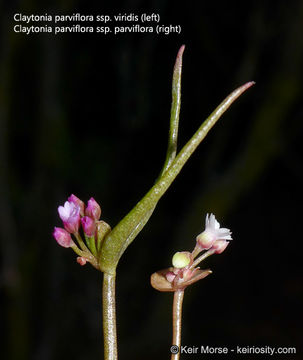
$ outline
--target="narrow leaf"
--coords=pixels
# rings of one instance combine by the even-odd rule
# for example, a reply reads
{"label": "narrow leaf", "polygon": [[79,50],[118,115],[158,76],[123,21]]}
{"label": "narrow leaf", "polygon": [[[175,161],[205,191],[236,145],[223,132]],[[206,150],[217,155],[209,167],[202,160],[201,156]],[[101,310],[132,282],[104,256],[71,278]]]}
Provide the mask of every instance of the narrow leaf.
{"label": "narrow leaf", "polygon": [[182,58],[185,47],[186,46],[182,45],[177,55],[176,62],[174,68],[172,86],[172,100],[171,109],[170,126],[166,159],[160,176],[167,170],[171,163],[174,159],[176,155],[177,149],[177,142],[178,134],[179,118],[181,103],[181,85],[182,63]]}
{"label": "narrow leaf", "polygon": [[222,115],[239,96],[254,84],[254,82],[248,82],[235,90],[229,95],[201,125],[197,131],[172,162],[170,166],[158,180],[145,196],[135,206],[116,226],[106,237],[103,242],[99,260],[101,270],[108,273],[114,274],[119,260],[126,249],[142,229],[152,214],[155,207],[159,200],[169,187],[193,152],[205,137],[210,130]]}

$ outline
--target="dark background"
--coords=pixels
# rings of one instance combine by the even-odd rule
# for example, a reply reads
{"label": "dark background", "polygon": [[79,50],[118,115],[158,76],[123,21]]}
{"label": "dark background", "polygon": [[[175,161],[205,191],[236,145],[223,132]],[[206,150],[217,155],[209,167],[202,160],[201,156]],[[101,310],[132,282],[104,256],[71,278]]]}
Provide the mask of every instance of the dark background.
{"label": "dark background", "polygon": [[[171,76],[177,50],[183,43],[187,46],[184,53],[179,148],[188,140],[200,124],[228,93],[246,81],[255,80],[257,84],[241,97],[223,117],[200,146],[161,201],[150,221],[119,262],[117,281],[117,300],[119,351],[120,359],[143,359],[168,358],[171,338],[171,316],[172,294],[157,293],[149,284],[150,273],[169,265],[175,251],[193,249],[196,235],[204,229],[205,214],[212,211],[221,223],[232,230],[234,240],[223,254],[207,259],[205,267],[211,267],[214,273],[185,292],[183,342],[187,345],[296,347],[297,355],[280,355],[278,359],[302,359],[302,254],[301,195],[302,169],[300,153],[302,135],[303,1],[187,1],[179,4],[172,1],[104,1],[98,2],[25,0],[1,3],[0,78],[0,150],[1,322],[1,359],[101,359],[103,351],[101,336],[101,275],[90,266],[80,267],[73,252],[58,246],[51,235],[54,226],[60,226],[57,209],[72,192],[85,201],[92,196],[102,205],[102,218],[113,226],[127,213],[152,185],[160,170],[165,157],[171,98]],[[13,16],[17,12],[28,14],[73,14],[160,13],[162,24],[182,25],[182,33],[166,35],[146,34],[99,35],[95,34],[15,34]],[[229,358],[229,356],[206,355],[204,359]],[[247,355],[246,359],[266,357]]]}

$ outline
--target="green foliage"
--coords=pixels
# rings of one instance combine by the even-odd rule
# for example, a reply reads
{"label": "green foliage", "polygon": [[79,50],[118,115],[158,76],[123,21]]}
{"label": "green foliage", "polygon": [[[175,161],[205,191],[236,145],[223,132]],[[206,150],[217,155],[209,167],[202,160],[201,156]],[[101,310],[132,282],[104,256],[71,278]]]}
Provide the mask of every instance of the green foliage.
{"label": "green foliage", "polygon": [[174,69],[172,91],[172,104],[169,137],[167,155],[163,169],[160,176],[154,185],[143,198],[118,224],[105,238],[102,244],[99,261],[100,269],[104,272],[115,274],[119,259],[127,248],[146,224],[153,212],[159,200],[167,190],[192,154],[210,130],[229,107],[241,94],[254,84],[253,82],[248,82],[231,93],[214,111],[202,124],[176,157],[177,145],[177,139],[179,118],[181,95],[181,77],[183,46],[179,51]]}

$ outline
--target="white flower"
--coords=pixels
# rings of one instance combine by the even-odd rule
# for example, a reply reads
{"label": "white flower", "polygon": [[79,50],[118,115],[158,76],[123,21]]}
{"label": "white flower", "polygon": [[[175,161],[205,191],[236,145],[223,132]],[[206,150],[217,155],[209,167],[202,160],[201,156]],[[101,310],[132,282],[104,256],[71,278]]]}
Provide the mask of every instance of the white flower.
{"label": "white flower", "polygon": [[78,206],[77,206],[72,202],[66,201],[64,205],[65,206],[59,206],[58,209],[59,215],[62,221],[67,221],[71,218],[78,215]]}
{"label": "white flower", "polygon": [[220,228],[220,225],[213,214],[207,214],[206,216],[205,225],[205,229],[202,233],[198,235],[196,239],[201,248],[206,250],[211,248],[215,242],[215,241],[220,240],[232,240],[231,233],[230,229],[224,228]]}
{"label": "white flower", "polygon": [[59,206],[58,208],[58,212],[60,217],[63,222],[65,228],[68,232],[73,233],[77,233],[80,225],[80,206],[76,205],[72,202],[66,201],[64,205],[65,206]]}

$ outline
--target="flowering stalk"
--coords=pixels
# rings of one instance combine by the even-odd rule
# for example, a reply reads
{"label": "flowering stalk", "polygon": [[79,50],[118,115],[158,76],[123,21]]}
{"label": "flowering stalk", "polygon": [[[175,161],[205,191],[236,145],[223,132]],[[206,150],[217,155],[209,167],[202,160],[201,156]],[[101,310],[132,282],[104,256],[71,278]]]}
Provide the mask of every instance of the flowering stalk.
{"label": "flowering stalk", "polygon": [[[115,278],[116,270],[120,257],[149,220],[158,202],[181,170],[189,158],[210,130],[222,115],[239,96],[254,84],[254,82],[248,82],[231,93],[202,124],[197,131],[177,155],[177,140],[180,108],[181,102],[181,83],[182,61],[184,46],[182,46],[179,51],[174,69],[172,89],[172,103],[168,147],[165,162],[159,177],[154,185],[148,192],[120,222],[111,230],[109,225],[99,220],[101,213],[101,208],[92,197],[88,202],[87,206],[78,198],[74,195],[70,196],[64,206],[59,207],[59,214],[63,222],[64,228],[68,235],[60,230],[54,231],[54,236],[59,244],[65,247],[71,247],[79,256],[76,261],[83,266],[88,261],[97,269],[104,272],[103,293],[103,324],[105,343],[105,360],[117,360],[116,322],[115,317]],[[194,266],[198,264],[197,260],[193,263],[194,258],[202,251],[206,250],[206,245],[213,249],[214,253],[221,253],[227,246],[226,240],[222,241],[222,237],[215,241],[212,232],[203,235],[201,240],[191,254],[189,262],[183,267],[174,267],[167,271],[156,275],[153,280],[160,291],[174,291],[179,293],[176,303],[176,309],[182,304],[181,295],[186,286],[201,279],[210,274],[211,270],[200,270]],[[70,235],[75,237],[80,248],[71,240]],[[84,233],[85,243],[82,239],[81,233]],[[181,332],[177,331],[177,340]],[[155,283],[160,280],[161,285]]]}
{"label": "flowering stalk", "polygon": [[[184,290],[177,290],[174,292],[173,309],[173,332],[171,352],[171,360],[179,360],[180,356],[181,339],[182,321],[182,307],[184,295]],[[174,352],[174,346],[176,347]]]}
{"label": "flowering stalk", "polygon": [[[98,261],[96,244],[98,245],[103,239],[110,229],[109,225],[102,221],[98,221],[101,214],[101,208],[93,198],[90,199],[86,208],[84,202],[72,194],[68,199],[63,206],[58,206],[58,212],[64,226],[64,229],[55,227],[53,235],[58,244],[66,248],[70,247],[78,256],[77,261],[80,265],[84,265],[88,262],[97,269],[100,270]],[[85,241],[82,240],[81,231],[84,236]],[[76,241],[75,243],[72,239],[72,234]],[[79,226],[82,225],[82,232]],[[102,223],[101,230],[100,232],[99,229]]]}
{"label": "flowering stalk", "polygon": [[[208,276],[212,272],[209,270],[201,270],[197,266],[206,258],[211,255],[223,252],[227,246],[228,240],[232,240],[230,230],[225,228],[220,228],[220,225],[213,214],[206,214],[205,230],[196,237],[196,245],[192,252],[184,251],[175,253],[172,259],[172,267],[159,271],[151,275],[151,285],[157,290],[164,292],[174,292],[173,309],[173,331],[171,351],[171,360],[179,360],[180,356],[181,340],[182,310],[182,306],[185,289],[190,285]],[[207,251],[198,256],[202,251]]]}
{"label": "flowering stalk", "polygon": [[201,255],[194,261],[190,267],[190,269],[194,268],[201,262],[209,256],[214,254],[215,252],[215,250],[213,249],[211,249]]}
{"label": "flowering stalk", "polygon": [[[182,58],[184,46],[179,51],[174,71],[173,78],[172,105],[169,141],[166,159],[163,169],[158,179],[155,184],[149,191],[121,221],[116,226],[105,238],[101,246],[99,257],[99,264],[101,271],[114,277],[119,260],[126,249],[131,243],[146,224],[153,212],[159,200],[169,187],[181,170],[189,158],[210,130],[222,115],[239,96],[254,84],[254,82],[248,82],[231,93],[215,110],[202,124],[198,130],[183,148],[176,157],[176,148],[179,118],[181,86],[181,80]],[[114,339],[108,339],[110,345],[115,343]],[[114,331],[110,331],[109,334],[114,334]],[[104,309],[106,317],[106,309]],[[110,325],[110,321],[106,322]],[[106,356],[106,360],[110,359]]]}
{"label": "flowering stalk", "polygon": [[115,291],[115,275],[104,273],[103,284],[103,291],[102,295],[103,297],[103,325],[104,347],[104,360],[117,360],[118,356],[117,349],[117,342],[116,319]]}
{"label": "flowering stalk", "polygon": [[169,187],[181,170],[189,158],[210,130],[222,115],[239,96],[255,83],[253,82],[248,82],[231,93],[202,124],[198,130],[178,154],[169,167],[157,181],[153,187],[149,191],[121,221],[116,226],[105,238],[99,260],[101,270],[110,273],[114,274],[120,258],[126,249],[142,229],[152,214],[155,207],[160,199]]}

